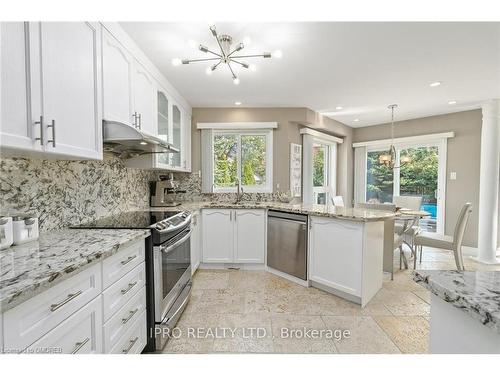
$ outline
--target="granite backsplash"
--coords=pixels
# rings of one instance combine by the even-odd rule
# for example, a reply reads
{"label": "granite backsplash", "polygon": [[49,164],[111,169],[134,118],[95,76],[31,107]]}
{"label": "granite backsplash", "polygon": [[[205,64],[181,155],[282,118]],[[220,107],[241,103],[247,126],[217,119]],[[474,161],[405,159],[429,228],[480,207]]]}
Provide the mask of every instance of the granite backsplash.
{"label": "granite backsplash", "polygon": [[[121,212],[148,208],[150,200],[149,182],[157,179],[159,174],[167,174],[167,171],[156,171],[127,168],[120,159],[106,154],[103,161],[82,161],[50,160],[19,158],[0,158],[0,214],[9,215],[26,213],[39,217],[40,231],[54,230],[112,215]],[[201,192],[201,178],[198,173],[174,173],[174,179],[179,182],[179,189],[187,192],[176,194],[173,199],[181,201],[219,201],[226,202],[235,200],[236,194],[228,193],[206,194]],[[242,200],[259,202],[275,200],[275,194],[253,193],[244,193]]]}
{"label": "granite backsplash", "polygon": [[39,217],[39,224],[42,231],[53,230],[111,215],[120,212],[149,207],[149,181],[156,178],[156,173],[151,171],[126,168],[121,160],[115,157],[105,156],[104,161],[78,161],[48,160],[17,158],[0,158],[0,208],[2,214],[29,213]]}

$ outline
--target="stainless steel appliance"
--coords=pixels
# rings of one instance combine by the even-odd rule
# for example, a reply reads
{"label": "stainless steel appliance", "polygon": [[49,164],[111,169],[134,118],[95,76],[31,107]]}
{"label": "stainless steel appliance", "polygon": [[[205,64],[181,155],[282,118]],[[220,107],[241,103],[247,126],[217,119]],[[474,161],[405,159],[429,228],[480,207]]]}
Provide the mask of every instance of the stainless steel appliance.
{"label": "stainless steel appliance", "polygon": [[[146,154],[157,153],[179,153],[179,149],[176,148],[171,144],[159,138],[141,131],[140,117],[134,116],[136,120],[133,126],[119,122],[103,120],[103,137],[104,151],[111,152],[123,159],[134,157]],[[139,122],[136,121],[139,117]]]}
{"label": "stainless steel appliance", "polygon": [[111,216],[78,226],[73,228],[118,229],[151,229],[151,236],[146,238],[146,252],[145,256],[146,270],[146,292],[148,341],[144,352],[150,352],[162,349],[168,340],[168,333],[174,327],[185,308],[189,300],[191,289],[191,270],[190,241],[191,213],[176,211],[132,211]]}
{"label": "stainless steel appliance", "polygon": [[182,203],[176,200],[177,194],[182,193],[186,193],[186,190],[179,190],[179,185],[177,181],[175,181],[172,172],[167,176],[159,175],[159,181],[150,181],[150,192],[151,200],[150,205],[153,207],[173,207],[177,206]]}
{"label": "stainless steel appliance", "polygon": [[267,242],[267,265],[272,268],[307,281],[307,226],[308,220],[306,215],[269,210],[268,215]]}

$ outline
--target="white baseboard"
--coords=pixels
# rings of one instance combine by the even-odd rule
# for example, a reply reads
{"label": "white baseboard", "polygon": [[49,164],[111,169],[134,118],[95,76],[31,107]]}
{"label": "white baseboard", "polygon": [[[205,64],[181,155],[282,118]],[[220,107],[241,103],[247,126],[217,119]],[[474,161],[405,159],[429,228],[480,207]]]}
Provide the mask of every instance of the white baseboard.
{"label": "white baseboard", "polygon": [[[478,249],[477,247],[463,246],[462,247],[462,254],[468,256],[477,256],[478,254]],[[500,247],[498,247],[496,253],[497,257],[500,257]]]}

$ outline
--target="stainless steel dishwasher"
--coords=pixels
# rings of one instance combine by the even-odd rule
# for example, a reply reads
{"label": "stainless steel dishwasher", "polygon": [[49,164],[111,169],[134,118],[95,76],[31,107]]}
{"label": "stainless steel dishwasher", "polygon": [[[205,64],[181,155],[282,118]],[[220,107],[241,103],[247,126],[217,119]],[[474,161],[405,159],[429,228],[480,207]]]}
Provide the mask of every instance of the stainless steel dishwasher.
{"label": "stainless steel dishwasher", "polygon": [[294,276],[307,281],[307,215],[298,214],[269,210],[268,215],[267,242],[267,265],[272,268]]}

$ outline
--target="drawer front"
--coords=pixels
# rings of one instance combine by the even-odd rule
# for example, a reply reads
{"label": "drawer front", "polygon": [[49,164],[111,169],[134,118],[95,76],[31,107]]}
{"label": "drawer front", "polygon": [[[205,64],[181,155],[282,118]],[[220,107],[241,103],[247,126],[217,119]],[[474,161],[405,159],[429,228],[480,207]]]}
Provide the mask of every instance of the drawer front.
{"label": "drawer front", "polygon": [[106,322],[119,310],[145,285],[145,263],[143,262],[120,279],[103,292],[103,301],[104,321]]}
{"label": "drawer front", "polygon": [[147,312],[143,311],[137,320],[124,334],[117,344],[111,349],[110,354],[140,354],[144,348],[146,344],[146,331],[147,327],[146,318],[146,313]]}
{"label": "drawer front", "polygon": [[54,328],[101,293],[102,288],[101,275],[101,264],[99,263],[64,281],[48,290],[9,310],[4,313],[4,347],[15,351],[24,349]]}
{"label": "drawer front", "polygon": [[142,239],[129,245],[114,255],[103,260],[103,289],[105,289],[111,285],[133,269],[140,263],[144,262],[145,252],[145,241]]}
{"label": "drawer front", "polygon": [[104,350],[109,351],[114,347],[128,329],[134,324],[146,307],[146,298],[145,287],[142,287],[116,314],[112,316],[104,326]]}
{"label": "drawer front", "polygon": [[50,353],[73,354],[83,354],[102,353],[102,303],[100,295],[74,314],[50,331],[39,340],[26,349],[26,353]]}

